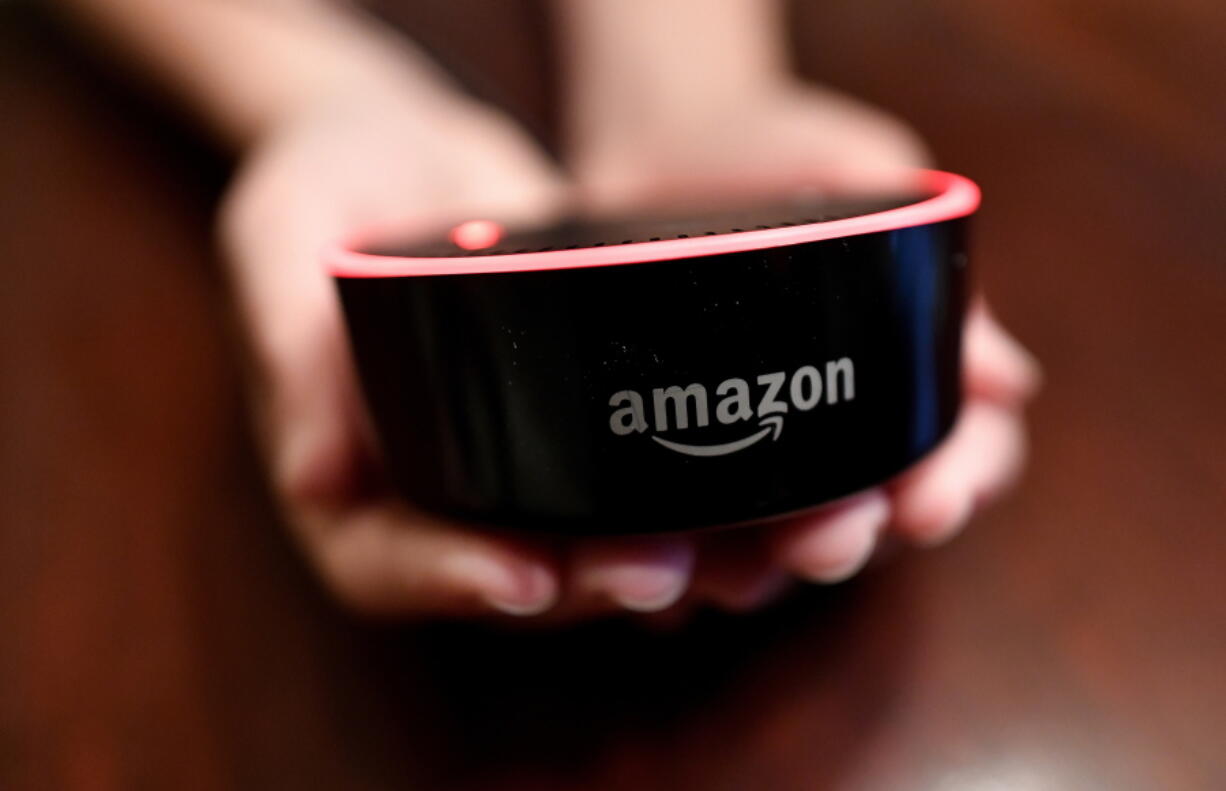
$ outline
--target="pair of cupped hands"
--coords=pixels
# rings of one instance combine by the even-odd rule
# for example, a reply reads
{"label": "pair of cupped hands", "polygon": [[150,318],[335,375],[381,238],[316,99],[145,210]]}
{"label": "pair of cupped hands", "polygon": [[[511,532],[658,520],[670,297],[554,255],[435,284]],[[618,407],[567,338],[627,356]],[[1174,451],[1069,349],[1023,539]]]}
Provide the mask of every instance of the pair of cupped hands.
{"label": "pair of cupped hands", "polygon": [[452,91],[424,92],[394,79],[369,81],[307,101],[253,139],[222,208],[220,229],[235,295],[253,357],[253,407],[273,486],[294,536],[326,585],[340,600],[363,613],[398,616],[468,616],[561,623],[619,612],[658,613],[667,621],[704,605],[739,611],[761,607],[796,581],[832,583],[857,573],[886,538],[933,546],[954,536],[979,508],[1014,481],[1025,455],[1023,408],[1040,380],[1033,359],[998,325],[979,298],[970,311],[964,342],[964,405],[953,433],[938,449],[897,479],[809,514],[775,523],[690,534],[560,539],[513,535],[423,513],[387,489],[355,376],[334,286],[321,264],[320,250],[357,230],[381,228],[407,233],[477,216],[525,222],[578,206],[606,209],[680,196],[739,190],[778,191],[796,187],[873,188],[927,162],[926,152],[910,129],[879,111],[824,88],[785,82],[749,97],[733,97],[662,123],[644,122],[571,142],[564,172],[505,114]]}

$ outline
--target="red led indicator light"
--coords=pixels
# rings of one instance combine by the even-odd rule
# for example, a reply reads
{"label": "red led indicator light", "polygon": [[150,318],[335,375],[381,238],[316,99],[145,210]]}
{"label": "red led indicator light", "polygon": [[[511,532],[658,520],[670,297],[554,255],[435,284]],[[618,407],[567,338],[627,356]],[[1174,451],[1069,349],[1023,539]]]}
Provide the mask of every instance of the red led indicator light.
{"label": "red led indicator light", "polygon": [[471,220],[460,224],[451,229],[449,237],[453,244],[462,249],[471,251],[485,249],[493,246],[499,242],[503,235],[503,228],[497,223],[487,220]]}

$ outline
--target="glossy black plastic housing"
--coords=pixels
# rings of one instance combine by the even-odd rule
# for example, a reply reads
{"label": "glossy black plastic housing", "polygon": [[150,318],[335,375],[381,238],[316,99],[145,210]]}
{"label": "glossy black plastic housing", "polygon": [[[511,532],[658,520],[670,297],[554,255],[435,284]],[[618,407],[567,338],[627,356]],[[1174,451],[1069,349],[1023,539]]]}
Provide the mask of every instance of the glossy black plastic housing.
{"label": "glossy black plastic housing", "polygon": [[806,509],[883,482],[931,450],[951,428],[960,404],[960,334],[968,294],[965,216],[922,225],[777,247],[648,263],[481,273],[336,277],[359,371],[391,477],[407,498],[425,508],[490,524],[571,534],[652,532],[738,523]]}

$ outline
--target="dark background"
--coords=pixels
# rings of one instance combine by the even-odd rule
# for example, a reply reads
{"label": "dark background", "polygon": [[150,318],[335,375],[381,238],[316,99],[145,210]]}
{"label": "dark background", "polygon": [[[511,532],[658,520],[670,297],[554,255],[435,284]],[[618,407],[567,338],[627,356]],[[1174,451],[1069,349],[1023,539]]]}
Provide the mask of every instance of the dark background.
{"label": "dark background", "polygon": [[[119,83],[37,12],[12,3],[0,7],[0,723],[0,788],[497,788],[1214,789],[1226,787],[1226,459],[1226,6],[1218,0],[926,0],[826,0],[799,5],[793,19],[801,70],[898,111],[926,134],[944,166],[978,178],[987,195],[975,241],[981,276],[1003,317],[1043,359],[1050,382],[1033,412],[1034,459],[1023,489],[947,549],[903,555],[842,587],[812,591],[756,618],[705,616],[682,631],[656,634],[613,623],[553,634],[505,635],[462,625],[404,628],[360,625],[325,599],[278,527],[245,426],[237,356],[211,243],[210,208],[225,174],[223,161]],[[542,134],[551,129],[548,48],[535,2],[435,0],[390,13],[453,63],[462,62],[475,89],[514,107]]]}

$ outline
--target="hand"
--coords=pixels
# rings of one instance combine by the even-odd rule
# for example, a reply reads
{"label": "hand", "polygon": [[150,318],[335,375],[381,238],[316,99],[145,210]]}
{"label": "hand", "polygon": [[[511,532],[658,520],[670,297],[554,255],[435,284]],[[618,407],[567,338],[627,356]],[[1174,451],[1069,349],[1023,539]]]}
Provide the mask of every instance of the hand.
{"label": "hand", "polygon": [[929,165],[930,156],[923,141],[907,124],[854,98],[823,87],[775,78],[756,83],[742,96],[719,92],[713,97],[689,96],[669,104],[670,112],[662,117],[658,109],[610,106],[600,107],[596,119],[585,119],[567,161],[589,206],[599,211],[638,207],[646,203],[724,193],[738,196],[761,192],[772,196],[790,188],[819,186],[837,190],[870,191],[905,184],[908,171]]}
{"label": "hand", "polygon": [[352,83],[354,90],[318,98],[268,129],[249,154],[222,210],[221,230],[241,316],[252,348],[257,420],[276,491],[294,535],[325,582],[345,602],[362,612],[392,614],[530,613],[549,608],[559,597],[559,565],[549,547],[500,537],[420,513],[382,488],[334,287],[321,264],[322,248],[359,229],[384,226],[409,231],[477,215],[526,220],[549,214],[563,195],[563,182],[544,156],[505,117],[443,89],[380,73]]}
{"label": "hand", "polygon": [[[940,543],[955,535],[979,507],[1001,493],[1017,475],[1026,456],[1022,408],[1038,387],[1040,373],[1032,358],[996,322],[981,299],[971,309],[964,336],[964,408],[952,433],[938,449],[895,481],[819,512],[772,527],[739,530],[690,540],[686,549],[641,538],[616,542],[621,552],[637,555],[642,565],[667,564],[666,552],[695,559],[689,601],[705,599],[736,608],[753,607],[780,589],[791,576],[822,582],[842,580],[864,566],[885,531],[925,546]],[[905,182],[907,170],[927,165],[928,154],[919,139],[907,126],[875,109],[830,90],[781,81],[742,98],[720,96],[710,103],[677,104],[677,111],[663,123],[634,130],[618,129],[616,118],[634,117],[633,113],[612,112],[609,123],[587,125],[594,133],[576,142],[570,161],[588,205],[607,210],[712,193],[776,192],[800,185],[870,191]]]}

